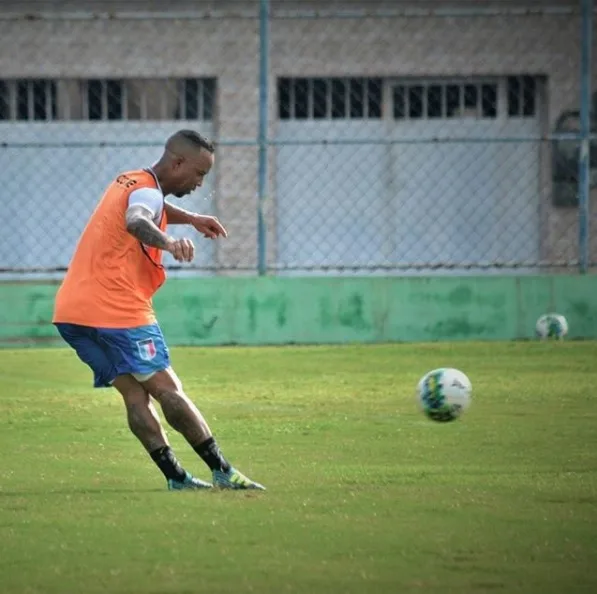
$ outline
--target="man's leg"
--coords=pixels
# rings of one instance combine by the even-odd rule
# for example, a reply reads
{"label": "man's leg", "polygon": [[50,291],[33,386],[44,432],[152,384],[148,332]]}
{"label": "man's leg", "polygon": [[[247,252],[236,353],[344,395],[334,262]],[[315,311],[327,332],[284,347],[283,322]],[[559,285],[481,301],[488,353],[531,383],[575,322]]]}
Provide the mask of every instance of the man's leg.
{"label": "man's leg", "polygon": [[129,374],[139,382],[160,404],[167,421],[174,429],[181,433],[210,469],[216,485],[224,488],[241,489],[263,489],[263,486],[250,480],[230,465],[222,455],[204,418],[190,399],[185,395],[180,381],[170,366],[169,352],[159,325],[152,324],[128,329],[101,329],[101,338],[107,348],[114,352],[114,358],[119,360],[118,367],[121,375]]}
{"label": "man's leg", "polygon": [[184,392],[180,381],[172,367],[154,373],[151,377],[139,383],[160,403],[167,422],[176,430],[182,434],[195,451],[212,471],[214,484],[222,488],[241,489],[257,489],[264,490],[263,486],[249,479],[230,465],[221,452],[205,419],[197,408]]}
{"label": "man's leg", "polygon": [[111,383],[118,391],[122,395],[126,409],[129,428],[149,453],[161,448],[168,446],[168,440],[147,392],[131,375],[120,375]]}
{"label": "man's leg", "polygon": [[146,390],[139,382],[130,375],[118,375],[111,384],[122,394],[127,413],[128,424],[131,431],[138,439],[147,451],[152,459],[165,476],[170,489],[203,488],[211,488],[212,485],[193,477],[181,467],[170,446],[156,411]]}
{"label": "man's leg", "polygon": [[100,339],[97,329],[73,324],[56,324],[57,329],[66,342],[74,349],[80,360],[89,366],[94,375],[94,387],[99,388],[115,387],[121,394],[126,405],[128,424],[133,434],[139,439],[167,480],[169,489],[209,488],[213,485],[196,479],[182,469],[170,447],[154,407],[147,392],[130,374],[119,374],[114,361],[118,361],[120,357],[119,352],[114,353],[105,342]]}

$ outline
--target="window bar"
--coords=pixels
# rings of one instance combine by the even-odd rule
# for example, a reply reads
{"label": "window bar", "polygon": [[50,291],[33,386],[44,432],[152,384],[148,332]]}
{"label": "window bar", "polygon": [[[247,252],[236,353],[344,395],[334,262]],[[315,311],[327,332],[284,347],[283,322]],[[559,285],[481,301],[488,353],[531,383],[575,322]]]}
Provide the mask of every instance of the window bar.
{"label": "window bar", "polygon": [[178,82],[177,86],[179,90],[178,97],[178,102],[179,108],[178,115],[178,119],[182,120],[186,119],[186,81],[187,80],[183,79]]}
{"label": "window bar", "polygon": [[107,81],[102,79],[101,84],[101,115],[100,119],[104,121],[108,119],[108,112],[107,89]]}
{"label": "window bar", "polygon": [[28,121],[34,121],[34,104],[33,85],[31,80],[27,80],[26,83],[27,87],[27,91],[26,95],[27,99],[27,110],[28,118],[27,116]]}
{"label": "window bar", "polygon": [[127,80],[121,82],[121,91],[120,95],[121,107],[121,120],[128,120],[128,89],[129,85]]}
{"label": "window bar", "polygon": [[509,110],[508,104],[509,96],[509,89],[508,80],[509,79],[505,78],[497,84],[496,109],[496,119],[500,119],[502,115],[507,119]]}
{"label": "window bar", "polygon": [[382,86],[381,99],[382,103],[381,110],[381,119],[394,119],[394,113],[395,115],[394,106],[394,86],[386,83],[383,78],[381,82]]}
{"label": "window bar", "polygon": [[350,78],[344,78],[345,86],[345,102],[344,119],[350,119],[351,107],[351,87]]}
{"label": "window bar", "polygon": [[460,83],[459,100],[459,110],[458,117],[462,118],[464,116],[465,112],[465,101],[466,83]]}
{"label": "window bar", "polygon": [[78,85],[80,89],[79,97],[81,98],[81,112],[82,110],[81,116],[83,120],[90,120],[89,114],[88,93],[89,81],[80,81]]}
{"label": "window bar", "polygon": [[404,98],[404,115],[403,120],[410,120],[410,93],[408,85],[401,85]]}
{"label": "window bar", "polygon": [[177,91],[177,97],[178,115],[174,114],[174,119],[185,120],[187,116],[186,98],[187,94],[187,79],[178,79],[176,82],[175,87]]}
{"label": "window bar", "polygon": [[16,88],[17,84],[15,80],[7,82],[7,88],[9,107],[9,120],[15,121],[17,118],[17,90]]}
{"label": "window bar", "polygon": [[140,120],[144,121],[148,119],[147,106],[147,96],[146,89],[143,88],[143,85],[139,84],[138,86],[139,98],[139,116]]}
{"label": "window bar", "polygon": [[52,121],[52,95],[51,88],[52,80],[46,79],[43,87],[44,89],[45,118],[46,121]]}
{"label": "window bar", "polygon": [[477,119],[482,118],[482,86],[480,82],[474,85],[476,91],[475,112],[475,116]]}
{"label": "window bar", "polygon": [[[56,107],[57,120],[62,120],[71,121],[72,117],[71,94],[70,81],[63,81],[56,84],[56,100],[58,104]],[[60,88],[63,92],[60,93]],[[62,96],[63,101],[60,100]]]}
{"label": "window bar", "polygon": [[204,97],[206,86],[204,83],[203,79],[196,79],[197,89],[197,103],[198,101],[197,110],[197,117],[200,121],[205,119],[204,112]]}
{"label": "window bar", "polygon": [[527,99],[527,95],[526,91],[528,83],[528,76],[520,76],[520,98],[519,102],[520,114],[521,117],[525,117],[525,109],[527,104],[526,99]]}

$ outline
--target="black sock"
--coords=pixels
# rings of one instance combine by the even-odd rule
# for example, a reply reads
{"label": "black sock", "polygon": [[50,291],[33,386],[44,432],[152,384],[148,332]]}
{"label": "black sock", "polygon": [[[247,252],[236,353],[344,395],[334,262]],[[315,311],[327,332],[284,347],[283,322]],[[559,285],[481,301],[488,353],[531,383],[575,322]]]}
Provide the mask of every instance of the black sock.
{"label": "black sock", "polygon": [[231,466],[230,465],[223,456],[218,446],[213,437],[210,437],[199,445],[194,447],[195,452],[198,454],[211,470],[221,470],[225,472],[229,470]]}
{"label": "black sock", "polygon": [[186,473],[179,463],[170,446],[164,446],[151,452],[150,455],[153,460],[167,479],[171,479],[181,481],[186,478]]}

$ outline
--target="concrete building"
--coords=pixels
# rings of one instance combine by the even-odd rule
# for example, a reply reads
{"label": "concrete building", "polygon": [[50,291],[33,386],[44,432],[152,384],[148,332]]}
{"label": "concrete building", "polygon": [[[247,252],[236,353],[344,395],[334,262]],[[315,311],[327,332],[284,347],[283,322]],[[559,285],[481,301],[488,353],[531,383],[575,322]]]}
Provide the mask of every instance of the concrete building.
{"label": "concrete building", "polygon": [[[577,2],[489,2],[305,1],[271,2],[269,73],[269,137],[276,142],[268,151],[269,177],[265,208],[268,267],[294,270],[338,268],[419,269],[501,264],[529,266],[572,262],[578,258],[578,207],[555,204],[552,142],[529,141],[575,121],[561,114],[579,108],[581,20]],[[199,265],[220,271],[255,270],[257,263],[257,193],[259,90],[259,26],[257,1],[184,2],[115,1],[0,2],[0,144],[6,232],[0,245],[0,268],[59,268],[67,265],[77,236],[105,184],[121,169],[146,165],[159,154],[165,136],[176,128],[192,126],[220,140],[217,167],[206,189],[190,201],[191,207],[216,211],[230,231],[230,238],[216,246],[200,241]],[[597,239],[591,241],[592,260],[597,261]],[[443,142],[455,137],[469,141]]]}

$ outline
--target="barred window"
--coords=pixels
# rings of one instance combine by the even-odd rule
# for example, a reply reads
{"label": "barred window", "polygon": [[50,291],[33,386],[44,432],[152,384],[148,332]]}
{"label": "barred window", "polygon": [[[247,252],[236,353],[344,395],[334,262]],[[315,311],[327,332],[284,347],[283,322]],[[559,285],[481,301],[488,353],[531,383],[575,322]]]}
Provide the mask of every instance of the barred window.
{"label": "barred window", "polygon": [[32,80],[28,79],[0,80],[0,121],[71,120],[109,121],[116,120],[174,120],[182,119],[211,121],[214,117],[216,94],[216,78],[186,78],[182,79],[138,79]]}
{"label": "barred window", "polygon": [[178,82],[179,88],[178,92],[180,99],[180,109],[183,119],[194,119],[211,120],[213,119],[215,87],[215,79],[184,79]]}
{"label": "barred window", "polygon": [[534,117],[537,112],[538,100],[537,95],[538,89],[537,78],[532,76],[512,76],[498,81],[417,81],[393,84],[392,91],[393,117],[398,120],[470,117],[484,119],[494,119],[500,117]]}
{"label": "barred window", "polygon": [[462,117],[468,115],[480,118],[497,118],[498,94],[498,85],[494,83],[480,83],[474,84],[442,82],[422,83],[398,84],[392,87],[393,119],[432,119]]}
{"label": "barred window", "polygon": [[511,117],[531,117],[535,115],[536,105],[536,79],[531,76],[508,77],[507,85],[508,101],[508,115]]}
{"label": "barred window", "polygon": [[291,119],[380,119],[382,115],[382,78],[373,78],[355,77],[351,78],[278,78],[278,110],[279,118],[284,120]]}
{"label": "barred window", "polygon": [[121,81],[115,80],[91,80],[86,82],[87,115],[87,119],[92,120],[116,120],[127,119],[127,100],[126,86]]}
{"label": "barred window", "polygon": [[55,81],[44,79],[21,79],[0,81],[0,120],[35,121],[50,121],[56,119],[57,111],[57,93]]}

